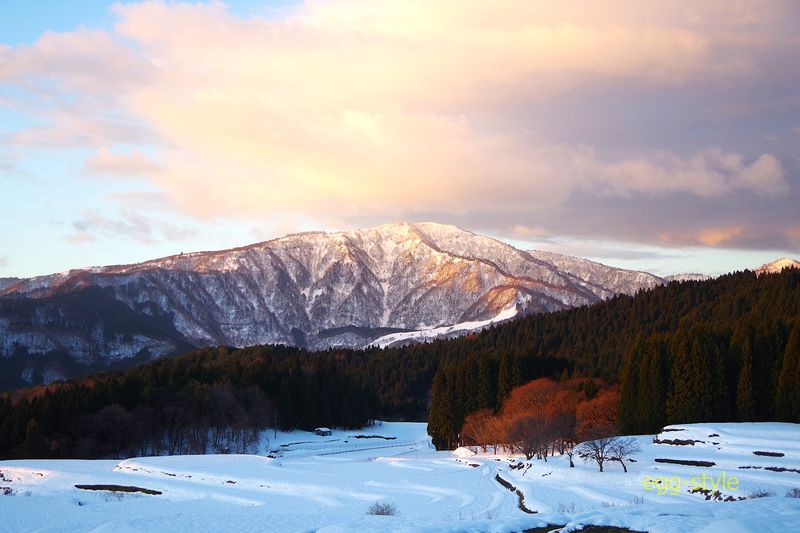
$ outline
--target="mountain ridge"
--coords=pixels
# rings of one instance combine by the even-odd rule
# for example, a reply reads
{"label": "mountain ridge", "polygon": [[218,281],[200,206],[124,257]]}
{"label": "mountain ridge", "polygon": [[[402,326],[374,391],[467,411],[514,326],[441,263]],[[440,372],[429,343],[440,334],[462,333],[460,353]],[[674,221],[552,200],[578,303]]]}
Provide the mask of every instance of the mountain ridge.
{"label": "mountain ridge", "polygon": [[[58,375],[49,370],[47,354],[58,354],[101,369],[109,364],[167,356],[185,350],[187,346],[283,344],[312,349],[367,346],[387,335],[420,331],[419,335],[399,335],[404,343],[430,339],[431,331],[440,328],[447,335],[468,333],[465,324],[486,325],[515,316],[556,311],[597,302],[619,294],[631,294],[666,283],[665,278],[644,272],[615,268],[592,261],[548,252],[519,250],[509,244],[452,226],[430,223],[394,223],[346,232],[303,232],[226,250],[172,255],[139,263],[86,268],[10,282],[0,293],[0,363],[16,358],[15,374],[31,376]],[[140,331],[127,330],[97,314],[90,303],[99,297],[117,313],[130,312],[129,321],[147,326]],[[74,295],[67,306],[62,295]]]}
{"label": "mountain ridge", "polygon": [[761,275],[769,273],[779,273],[786,268],[800,268],[800,261],[790,258],[783,257],[768,263],[766,263],[755,269],[756,275]]}

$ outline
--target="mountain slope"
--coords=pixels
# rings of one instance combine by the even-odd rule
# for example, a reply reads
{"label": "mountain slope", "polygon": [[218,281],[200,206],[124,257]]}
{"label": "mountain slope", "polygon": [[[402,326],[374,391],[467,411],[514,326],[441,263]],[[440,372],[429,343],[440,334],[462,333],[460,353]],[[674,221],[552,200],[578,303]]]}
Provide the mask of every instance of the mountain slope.
{"label": "mountain slope", "polygon": [[[449,225],[398,223],[350,232],[297,234],[232,250],[183,254],[137,264],[93,268],[16,281],[0,289],[0,356],[7,357],[21,349],[38,353],[61,351],[78,360],[117,359],[148,353],[153,356],[169,354],[184,346],[230,345],[234,346],[279,343],[316,349],[334,346],[361,347],[385,335],[491,320],[521,314],[548,312],[596,302],[619,293],[632,293],[664,283],[662,279],[649,274],[612,268],[594,262],[543,252],[529,252]],[[79,300],[89,298],[82,290],[90,288],[130,310],[132,323],[156,322],[170,331],[124,331],[101,315],[76,317],[53,302],[67,293]],[[36,305],[11,305],[23,299]]]}
{"label": "mountain slope", "polygon": [[608,297],[618,294],[634,294],[639,290],[653,288],[663,284],[665,279],[646,272],[629,270],[609,266],[589,260],[551,252],[535,251],[529,251],[531,255],[540,260],[551,264],[563,272],[571,275],[594,287],[596,294]]}
{"label": "mountain slope", "polygon": [[703,281],[711,279],[713,277],[705,274],[697,273],[682,273],[672,275],[664,276],[664,280],[668,282],[672,282],[674,281],[678,282],[693,281]]}
{"label": "mountain slope", "polygon": [[800,268],[800,261],[789,258],[782,258],[775,261],[762,265],[755,270],[757,275],[779,273],[786,268]]}

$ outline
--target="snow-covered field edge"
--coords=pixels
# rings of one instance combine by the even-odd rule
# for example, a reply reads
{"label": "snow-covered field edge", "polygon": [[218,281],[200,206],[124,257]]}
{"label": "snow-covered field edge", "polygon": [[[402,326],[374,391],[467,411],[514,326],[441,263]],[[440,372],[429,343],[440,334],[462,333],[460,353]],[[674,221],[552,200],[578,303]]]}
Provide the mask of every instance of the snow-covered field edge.
{"label": "snow-covered field edge", "polygon": [[[526,461],[520,457],[503,454],[437,452],[431,445],[423,423],[385,423],[362,430],[334,430],[329,437],[298,431],[263,438],[257,454],[156,457],[89,461],[51,460],[0,461],[0,529],[4,531],[322,531],[420,531],[513,532],[551,524],[566,525],[565,531],[574,531],[587,524],[610,525],[652,532],[725,531],[793,531],[800,522],[800,499],[785,496],[800,485],[800,426],[789,423],[701,424],[670,427],[660,435],[636,436],[642,450],[624,473],[619,464],[609,463],[601,474],[594,464],[578,460],[572,469],[566,457]],[[714,501],[701,492],[691,492],[700,479],[734,501]],[[384,515],[368,514],[376,501],[394,512]],[[150,493],[109,490],[113,486],[146,489]],[[523,495],[525,506],[537,514],[523,513],[516,489]],[[516,490],[512,492],[498,482],[498,476]],[[99,488],[104,490],[80,490],[76,485]]]}

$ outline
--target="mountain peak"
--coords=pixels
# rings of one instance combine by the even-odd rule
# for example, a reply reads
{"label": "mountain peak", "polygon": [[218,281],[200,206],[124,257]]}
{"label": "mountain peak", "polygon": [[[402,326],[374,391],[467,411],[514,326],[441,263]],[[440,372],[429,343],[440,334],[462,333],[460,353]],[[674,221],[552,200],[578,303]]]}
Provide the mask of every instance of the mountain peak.
{"label": "mountain peak", "polygon": [[759,275],[773,273],[779,273],[787,268],[800,268],[800,261],[790,258],[781,258],[771,262],[760,266],[754,271]]}

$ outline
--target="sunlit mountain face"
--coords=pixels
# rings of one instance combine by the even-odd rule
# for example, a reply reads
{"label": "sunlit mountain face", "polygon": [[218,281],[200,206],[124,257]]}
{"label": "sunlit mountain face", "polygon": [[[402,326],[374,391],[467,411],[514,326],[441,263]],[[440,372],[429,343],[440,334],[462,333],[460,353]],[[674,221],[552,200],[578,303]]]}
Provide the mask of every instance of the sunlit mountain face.
{"label": "sunlit mountain face", "polygon": [[34,370],[21,354],[58,354],[72,362],[94,366],[123,365],[176,353],[190,346],[243,346],[272,343],[319,349],[335,346],[360,347],[372,344],[385,345],[463,334],[518,315],[553,311],[596,302],[619,293],[630,294],[665,282],[652,274],[615,268],[569,256],[522,250],[450,225],[398,223],[345,233],[302,233],[231,250],[177,255],[137,264],[74,270],[49,276],[18,280],[4,288],[0,300],[3,332],[2,350],[5,357],[17,355],[19,372],[30,381],[54,379],[73,371],[59,370],[59,364],[42,364]]}

